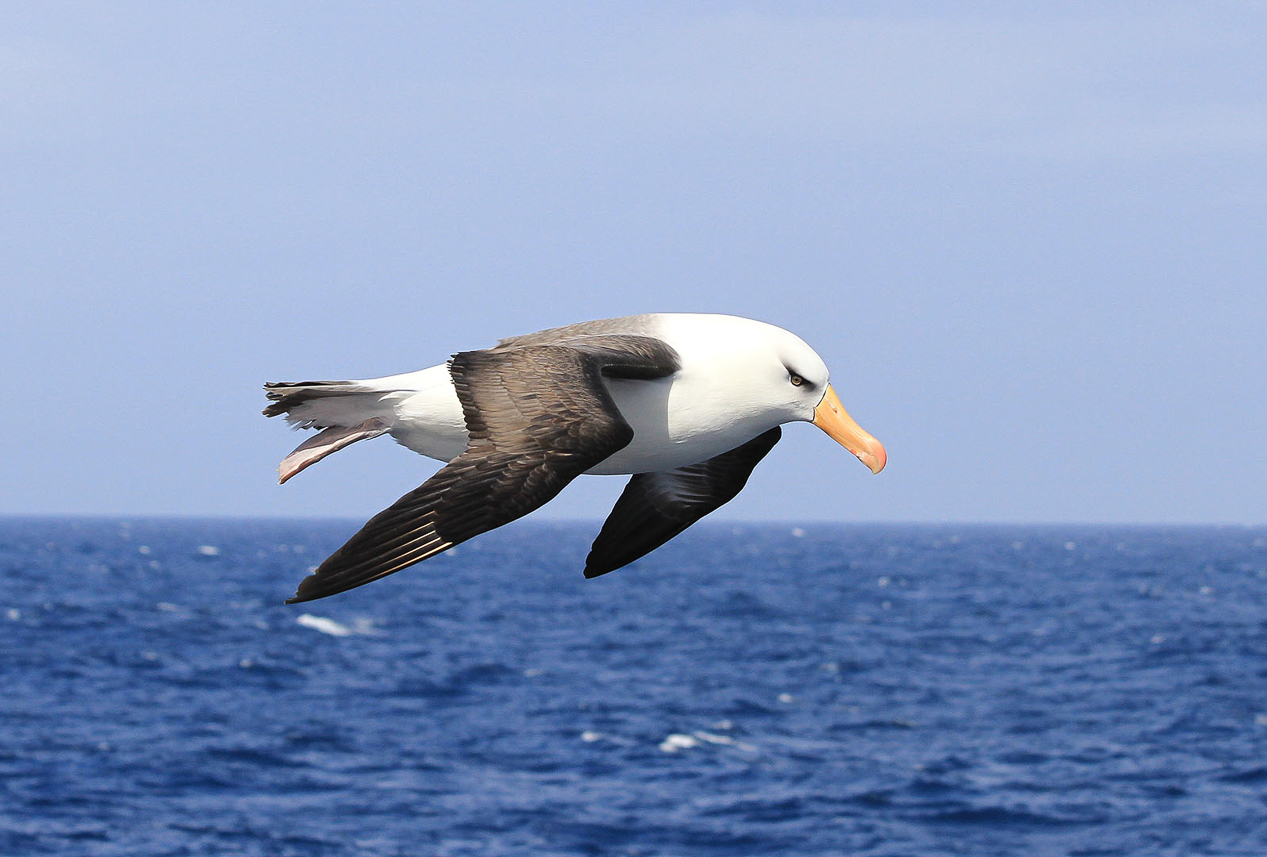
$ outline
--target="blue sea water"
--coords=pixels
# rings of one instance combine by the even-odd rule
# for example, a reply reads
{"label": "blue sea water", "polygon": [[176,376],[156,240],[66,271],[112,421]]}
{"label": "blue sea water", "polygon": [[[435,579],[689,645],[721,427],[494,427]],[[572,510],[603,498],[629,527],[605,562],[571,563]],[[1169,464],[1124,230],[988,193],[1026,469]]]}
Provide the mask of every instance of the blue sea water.
{"label": "blue sea water", "polygon": [[79,519],[0,519],[0,648],[5,686],[0,701],[0,855],[905,855],[1267,855],[1267,529],[702,524],[638,564],[587,583],[579,573],[596,525],[516,524],[386,580],[328,600],[283,607],[299,578],[357,527],[349,522]]}

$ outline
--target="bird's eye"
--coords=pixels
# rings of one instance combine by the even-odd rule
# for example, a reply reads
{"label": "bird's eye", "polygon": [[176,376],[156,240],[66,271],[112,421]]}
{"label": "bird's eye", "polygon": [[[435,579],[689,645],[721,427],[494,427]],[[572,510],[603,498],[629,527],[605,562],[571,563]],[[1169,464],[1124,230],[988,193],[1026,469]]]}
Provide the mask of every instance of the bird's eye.
{"label": "bird's eye", "polygon": [[792,372],[789,379],[791,384],[798,387],[804,385],[804,379],[800,376]]}

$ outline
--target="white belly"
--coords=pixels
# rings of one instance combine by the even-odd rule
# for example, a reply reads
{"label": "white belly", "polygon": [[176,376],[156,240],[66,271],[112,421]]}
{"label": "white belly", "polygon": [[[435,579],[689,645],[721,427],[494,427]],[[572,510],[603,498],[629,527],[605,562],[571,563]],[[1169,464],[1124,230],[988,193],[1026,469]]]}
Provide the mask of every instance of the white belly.
{"label": "white belly", "polygon": [[609,387],[622,414],[634,430],[634,437],[630,444],[587,472],[594,474],[621,474],[662,471],[697,463],[732,449],[773,426],[753,422],[740,415],[726,415],[724,409],[710,406],[706,396],[691,388],[686,380],[680,378],[658,381],[609,381]]}

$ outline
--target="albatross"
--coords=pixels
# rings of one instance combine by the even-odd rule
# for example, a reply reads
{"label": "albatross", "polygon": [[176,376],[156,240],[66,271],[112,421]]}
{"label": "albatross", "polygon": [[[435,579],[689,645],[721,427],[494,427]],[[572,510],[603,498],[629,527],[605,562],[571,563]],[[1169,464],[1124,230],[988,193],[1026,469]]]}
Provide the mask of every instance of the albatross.
{"label": "albatross", "polygon": [[591,579],[626,565],[657,548],[736,496],[757,464],[780,439],[782,424],[804,420],[819,427],[877,474],[886,464],[885,448],[850,417],[829,381],[828,369],[819,355],[796,335],[767,323],[733,316],[659,313],[585,322],[501,340],[492,348],[459,352],[446,363],[413,372],[365,380],[268,383],[266,417],[283,416],[293,427],[321,430],[290,453],[279,465],[279,482],[353,443],[387,434],[410,450],[446,463],[432,477],[375,516],[302,582],[288,604],[326,597],[375,581],[532,512],[582,474],[630,474],[629,482],[602,527],[587,558],[583,575]]}

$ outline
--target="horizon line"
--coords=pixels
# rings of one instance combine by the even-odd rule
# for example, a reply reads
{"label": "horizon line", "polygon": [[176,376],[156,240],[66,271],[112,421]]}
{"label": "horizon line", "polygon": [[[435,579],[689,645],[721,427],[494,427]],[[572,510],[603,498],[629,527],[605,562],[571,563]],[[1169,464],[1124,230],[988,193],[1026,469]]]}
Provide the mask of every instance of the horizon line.
{"label": "horizon line", "polygon": [[[1251,529],[1267,527],[1267,522],[1222,521],[1111,520],[1107,521],[1046,519],[1040,520],[973,519],[969,520],[903,519],[755,518],[720,518],[701,520],[692,526],[802,526],[915,526],[1013,527],[1017,526],[1054,527],[1242,528]],[[311,516],[269,514],[255,515],[239,513],[171,513],[79,512],[0,512],[0,520],[109,520],[196,521],[307,523],[365,523],[362,517],[325,515]],[[509,524],[558,525],[601,525],[605,517],[536,518],[520,519]]]}

